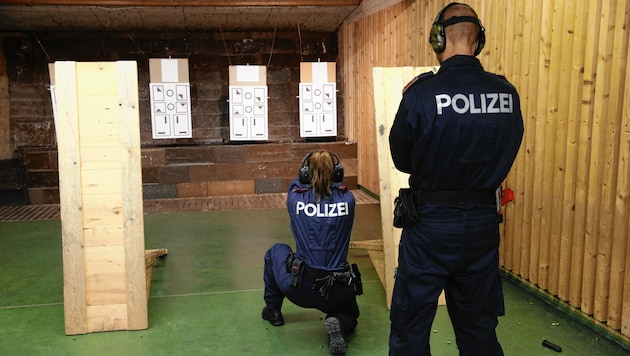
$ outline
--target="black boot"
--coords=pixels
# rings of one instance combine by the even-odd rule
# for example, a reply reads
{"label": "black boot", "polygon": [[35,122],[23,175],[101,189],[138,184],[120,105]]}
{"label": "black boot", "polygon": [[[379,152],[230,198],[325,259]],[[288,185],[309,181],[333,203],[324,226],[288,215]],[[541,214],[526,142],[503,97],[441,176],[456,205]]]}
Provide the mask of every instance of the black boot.
{"label": "black boot", "polygon": [[284,321],[283,316],[280,310],[278,309],[274,309],[267,306],[263,308],[262,313],[262,318],[265,320],[269,321],[270,324],[274,326],[279,326],[284,325]]}
{"label": "black boot", "polygon": [[327,317],[325,320],[325,328],[328,335],[329,341],[329,351],[333,354],[345,354],[347,350],[347,345],[346,341],[344,337],[344,332],[341,324],[339,320],[335,317]]}

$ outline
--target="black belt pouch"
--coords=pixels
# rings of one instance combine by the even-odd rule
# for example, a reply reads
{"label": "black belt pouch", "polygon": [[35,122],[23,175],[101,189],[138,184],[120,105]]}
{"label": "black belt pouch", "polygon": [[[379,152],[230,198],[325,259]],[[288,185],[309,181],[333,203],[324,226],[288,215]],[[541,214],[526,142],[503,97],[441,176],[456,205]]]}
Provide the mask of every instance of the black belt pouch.
{"label": "black belt pouch", "polygon": [[409,188],[400,188],[398,197],[395,198],[393,216],[394,214],[393,224],[395,227],[400,228],[413,226],[418,219],[418,215],[415,204],[413,196],[413,191]]}

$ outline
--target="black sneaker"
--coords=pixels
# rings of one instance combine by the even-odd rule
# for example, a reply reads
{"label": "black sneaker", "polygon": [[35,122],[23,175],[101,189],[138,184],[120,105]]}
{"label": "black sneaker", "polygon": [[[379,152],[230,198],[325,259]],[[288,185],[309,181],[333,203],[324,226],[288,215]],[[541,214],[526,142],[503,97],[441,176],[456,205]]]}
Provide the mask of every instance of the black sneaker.
{"label": "black sneaker", "polygon": [[262,318],[265,320],[269,321],[270,324],[274,326],[279,326],[284,325],[284,320],[281,311],[278,309],[273,309],[266,306],[266,307],[263,308],[262,313]]}
{"label": "black sneaker", "polygon": [[329,317],[325,319],[325,328],[328,335],[329,340],[329,344],[328,349],[333,354],[345,354],[347,350],[347,345],[343,334],[343,330],[340,322],[337,318],[333,317]]}

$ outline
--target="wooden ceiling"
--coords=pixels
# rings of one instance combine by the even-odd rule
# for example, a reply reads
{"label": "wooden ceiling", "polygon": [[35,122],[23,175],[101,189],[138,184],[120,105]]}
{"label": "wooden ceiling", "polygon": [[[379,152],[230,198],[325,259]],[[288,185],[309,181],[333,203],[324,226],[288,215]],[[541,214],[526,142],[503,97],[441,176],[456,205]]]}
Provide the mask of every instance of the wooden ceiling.
{"label": "wooden ceiling", "polygon": [[360,6],[363,0],[280,0],[272,1],[254,0],[246,1],[192,0],[188,1],[166,0],[138,0],[132,1],[112,0],[5,0],[0,2],[0,31],[187,31],[246,31],[295,30],[299,27],[301,31],[329,32],[334,31]]}

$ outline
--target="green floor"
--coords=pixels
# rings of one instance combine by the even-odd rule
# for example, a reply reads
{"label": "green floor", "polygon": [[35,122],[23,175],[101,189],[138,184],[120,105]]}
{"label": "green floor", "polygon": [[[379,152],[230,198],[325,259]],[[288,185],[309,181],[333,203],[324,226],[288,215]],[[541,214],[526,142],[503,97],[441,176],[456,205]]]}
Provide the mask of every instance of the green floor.
{"label": "green floor", "polygon": [[[264,251],[275,242],[284,241],[292,244],[286,211],[282,209],[154,215],[145,216],[145,244],[147,249],[167,248],[170,254],[157,262],[154,268],[149,303],[149,326],[147,330],[97,333],[74,336],[64,336],[62,276],[61,225],[60,220],[0,223],[0,355],[323,355],[328,354],[321,313],[316,310],[301,309],[286,301],[283,310],[286,323],[283,327],[272,327],[259,316],[263,306],[262,273]],[[498,333],[506,355],[552,355],[557,353],[541,346],[541,340],[545,338],[561,346],[563,355],[628,355],[628,351],[579,322],[550,306],[528,291],[506,280],[504,287],[506,298],[506,316],[500,319]],[[356,333],[350,337],[348,355],[386,355],[388,347],[389,317],[383,288],[365,250],[351,250],[351,260],[358,263],[363,273],[365,294],[359,297],[361,315]],[[380,239],[380,211],[378,205],[358,205],[353,240]],[[458,355],[445,307],[440,307],[435,321],[431,344],[434,355]]]}

